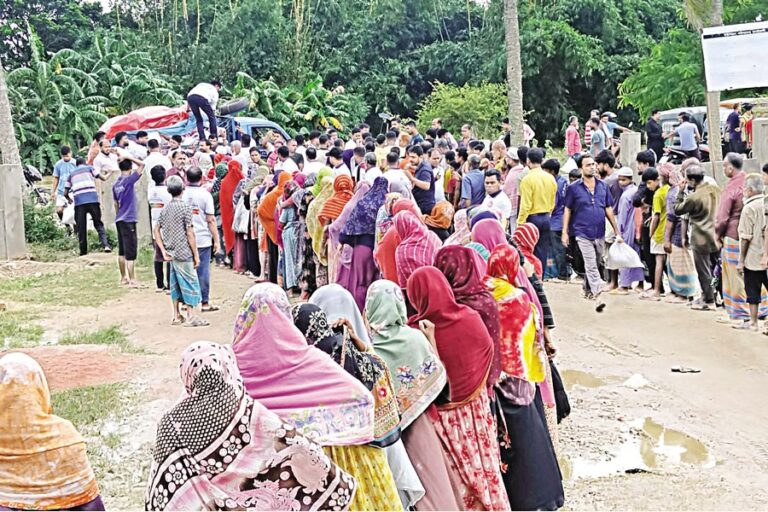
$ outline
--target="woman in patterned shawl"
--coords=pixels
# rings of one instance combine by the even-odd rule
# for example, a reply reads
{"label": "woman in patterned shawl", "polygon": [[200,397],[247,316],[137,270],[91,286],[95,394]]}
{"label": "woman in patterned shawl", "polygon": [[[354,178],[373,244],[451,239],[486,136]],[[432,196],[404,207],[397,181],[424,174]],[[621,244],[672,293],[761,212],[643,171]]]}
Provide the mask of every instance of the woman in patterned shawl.
{"label": "woman in patterned shawl", "polygon": [[229,348],[210,342],[197,342],[183,352],[180,370],[185,396],[160,420],[145,503],[146,510],[226,510],[239,509],[262,510],[346,510],[352,501],[356,487],[355,479],[335,465],[324,453],[321,447],[300,434],[296,429],[247,395],[234,358]]}

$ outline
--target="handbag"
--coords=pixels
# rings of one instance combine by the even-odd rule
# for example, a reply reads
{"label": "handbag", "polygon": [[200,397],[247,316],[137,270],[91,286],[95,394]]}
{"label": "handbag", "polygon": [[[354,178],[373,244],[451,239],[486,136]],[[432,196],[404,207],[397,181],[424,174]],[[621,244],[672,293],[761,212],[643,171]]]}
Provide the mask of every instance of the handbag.
{"label": "handbag", "polygon": [[248,234],[248,228],[250,211],[245,207],[243,198],[241,197],[238,202],[236,207],[235,212],[233,219],[232,228],[235,233],[242,234]]}
{"label": "handbag", "polygon": [[560,374],[552,360],[550,360],[551,375],[557,415],[557,422],[559,423],[564,419],[570,415],[571,408],[565,388]]}

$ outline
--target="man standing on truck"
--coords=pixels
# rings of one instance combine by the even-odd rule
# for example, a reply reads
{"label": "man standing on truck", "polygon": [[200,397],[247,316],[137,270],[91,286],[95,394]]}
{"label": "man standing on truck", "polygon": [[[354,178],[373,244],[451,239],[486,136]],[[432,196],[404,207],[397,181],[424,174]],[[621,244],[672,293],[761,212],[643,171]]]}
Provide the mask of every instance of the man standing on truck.
{"label": "man standing on truck", "polygon": [[198,84],[190,90],[187,96],[187,103],[195,116],[200,140],[206,139],[204,124],[201,113],[205,113],[208,119],[210,132],[212,134],[217,134],[217,125],[215,111],[219,98],[219,92],[223,86],[219,80],[213,80],[209,83],[202,82]]}

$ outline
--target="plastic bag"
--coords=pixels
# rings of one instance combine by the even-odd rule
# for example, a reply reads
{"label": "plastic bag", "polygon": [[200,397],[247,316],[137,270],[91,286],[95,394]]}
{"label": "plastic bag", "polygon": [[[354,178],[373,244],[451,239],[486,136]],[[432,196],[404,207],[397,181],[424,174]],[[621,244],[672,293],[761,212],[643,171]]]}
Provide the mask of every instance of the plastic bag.
{"label": "plastic bag", "polygon": [[63,210],[61,222],[65,225],[74,226],[75,224],[75,208],[74,203],[69,203]]}
{"label": "plastic bag", "polygon": [[618,269],[639,268],[643,268],[643,264],[637,252],[625,243],[614,243],[609,250],[606,259],[606,268],[612,270]]}

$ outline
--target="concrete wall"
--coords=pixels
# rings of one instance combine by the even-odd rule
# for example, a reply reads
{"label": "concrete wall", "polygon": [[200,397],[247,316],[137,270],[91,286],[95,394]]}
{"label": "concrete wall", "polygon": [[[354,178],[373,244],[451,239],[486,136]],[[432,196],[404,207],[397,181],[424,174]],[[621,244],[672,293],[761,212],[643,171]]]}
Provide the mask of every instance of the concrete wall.
{"label": "concrete wall", "polygon": [[0,260],[22,258],[26,257],[26,249],[23,210],[23,174],[20,166],[13,164],[0,165]]}
{"label": "concrete wall", "polygon": [[761,167],[767,163],[768,163],[768,118],[759,118],[753,120],[753,157],[759,162]]}
{"label": "concrete wall", "polygon": [[622,166],[629,167],[633,170],[634,173],[637,173],[637,168],[636,155],[641,149],[641,134],[638,132],[624,132],[620,134],[621,150],[619,156],[619,160]]}
{"label": "concrete wall", "polygon": [[[150,216],[148,204],[148,177],[146,173],[135,185],[136,202],[139,216],[137,227],[137,231],[139,238],[146,241],[151,240],[151,229]],[[113,173],[109,180],[103,182],[99,180],[101,201],[102,219],[107,228],[114,228],[116,212],[115,205],[112,193],[112,187],[114,183],[119,176],[119,173]]]}

